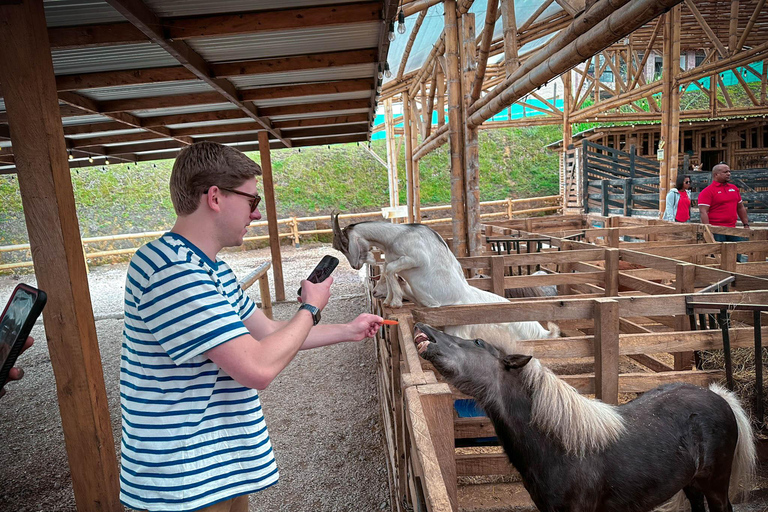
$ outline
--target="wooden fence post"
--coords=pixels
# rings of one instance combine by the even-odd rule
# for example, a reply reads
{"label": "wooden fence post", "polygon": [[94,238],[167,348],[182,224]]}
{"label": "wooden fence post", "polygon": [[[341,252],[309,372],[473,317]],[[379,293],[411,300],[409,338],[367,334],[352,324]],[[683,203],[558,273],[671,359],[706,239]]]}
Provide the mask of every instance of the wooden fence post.
{"label": "wooden fence post", "polygon": [[619,278],[619,249],[615,248],[608,249],[605,249],[605,275],[604,279],[605,295],[607,297],[618,296]]}
{"label": "wooden fence post", "polygon": [[619,347],[619,311],[618,302],[613,299],[595,299],[594,314],[595,331],[594,338],[594,358],[595,394],[596,398],[606,403],[618,405]]}
{"label": "wooden fence post", "polygon": [[609,207],[608,188],[608,184],[609,186],[608,180],[603,179],[605,180],[601,180],[601,185],[602,207],[602,214],[605,218],[609,216]]}
{"label": "wooden fence post", "polygon": [[490,261],[490,270],[491,276],[492,292],[503,297],[504,295],[504,255],[498,255],[496,256],[491,256]]}
{"label": "wooden fence post", "polygon": [[[676,289],[676,293],[691,293],[695,291],[695,282],[696,266],[689,263],[676,264],[676,280],[675,285]],[[689,370],[692,368],[694,353],[691,351],[684,352],[674,353],[674,367],[676,371]],[[689,330],[689,323],[687,315],[678,315],[675,319],[675,331],[681,331]]]}
{"label": "wooden fence post", "polygon": [[737,257],[736,242],[720,242],[721,249],[720,252],[720,269],[728,271],[735,272],[737,267]]}

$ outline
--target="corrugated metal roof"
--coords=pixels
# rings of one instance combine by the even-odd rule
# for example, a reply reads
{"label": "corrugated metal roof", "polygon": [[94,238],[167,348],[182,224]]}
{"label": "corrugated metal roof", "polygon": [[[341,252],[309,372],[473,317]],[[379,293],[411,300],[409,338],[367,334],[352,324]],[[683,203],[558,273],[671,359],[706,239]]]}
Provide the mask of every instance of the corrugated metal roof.
{"label": "corrugated metal roof", "polygon": [[179,62],[164,50],[153,43],[140,43],[101,47],[51,50],[55,75],[61,75],[145,68],[172,66],[178,66]]}
{"label": "corrugated metal roof", "polygon": [[130,112],[138,117],[149,117],[171,115],[200,112],[205,112],[223,110],[235,110],[239,108],[231,103],[214,103],[216,104],[195,105],[176,107],[171,107],[159,109],[143,110],[138,110],[132,111]]}
{"label": "corrugated metal roof", "polygon": [[105,101],[119,99],[125,99],[172,95],[186,94],[204,92],[209,92],[213,90],[208,84],[200,80],[189,80],[185,81],[165,82],[153,84],[131,85],[126,85],[115,87],[91,89],[78,92],[82,95],[98,101]]}
{"label": "corrugated metal roof", "polygon": [[278,99],[262,100],[254,102],[257,107],[268,107],[282,105],[293,105],[312,104],[321,102],[360,99],[369,98],[373,92],[369,91],[362,91],[347,93],[338,93],[330,94]]}
{"label": "corrugated metal roof", "polygon": [[145,4],[157,15],[163,17],[175,17],[199,15],[213,13],[226,13],[295,8],[302,7],[349,3],[355,2],[360,0],[228,0],[217,0],[213,2],[209,0],[145,0]]}
{"label": "corrugated metal roof", "polygon": [[242,88],[271,85],[288,84],[298,84],[325,81],[341,80],[372,77],[376,72],[376,65],[373,63],[347,66],[315,69],[287,72],[263,74],[229,78],[238,88]]}
{"label": "corrugated metal roof", "polygon": [[285,115],[280,115],[270,116],[270,120],[275,121],[283,121],[314,118],[321,117],[329,117],[336,116],[359,113],[366,113],[370,110],[367,107],[362,109],[353,109],[329,111],[314,113],[305,113]]}
{"label": "corrugated metal roof", "polygon": [[86,124],[90,124],[102,122],[108,122],[113,120],[108,117],[101,115],[95,114],[93,115],[75,116],[62,118],[62,122],[63,126],[73,126]]}
{"label": "corrugated metal roof", "polygon": [[[129,141],[125,142],[113,143],[103,145],[104,147],[115,148],[126,145],[136,144],[136,141]],[[143,145],[145,143],[160,142],[167,142],[168,138],[159,136],[155,139],[149,139],[140,141]]]}
{"label": "corrugated metal roof", "polygon": [[87,133],[68,135],[66,137],[73,140],[87,138],[102,136],[107,135],[111,136],[120,135],[124,135],[138,133],[142,133],[146,130],[139,128],[132,128],[134,129],[116,130]]}
{"label": "corrugated metal roof", "polygon": [[115,22],[126,21],[124,17],[110,5],[103,0],[44,0],[44,7],[45,15],[48,27],[73,26],[80,25],[99,24]]}
{"label": "corrugated metal roof", "polygon": [[379,22],[368,22],[339,26],[329,26],[279,31],[261,32],[252,34],[188,40],[188,44],[195,50],[202,55],[205,60],[212,63],[227,62],[294,55],[331,52],[365,48],[374,48],[378,45]]}
{"label": "corrugated metal roof", "polygon": [[257,135],[261,130],[256,129],[254,130],[227,132],[203,135],[196,135],[192,137],[194,141],[195,140],[204,139],[214,137],[221,137],[231,135],[235,135],[239,136],[246,135],[250,134],[254,136],[252,140],[257,140]]}
{"label": "corrugated metal roof", "polygon": [[243,117],[243,118],[227,120],[220,120],[201,122],[190,123],[186,123],[167,125],[167,128],[171,129],[203,127],[206,126],[212,126],[224,124],[237,123],[251,123],[255,122],[252,118],[248,117]]}

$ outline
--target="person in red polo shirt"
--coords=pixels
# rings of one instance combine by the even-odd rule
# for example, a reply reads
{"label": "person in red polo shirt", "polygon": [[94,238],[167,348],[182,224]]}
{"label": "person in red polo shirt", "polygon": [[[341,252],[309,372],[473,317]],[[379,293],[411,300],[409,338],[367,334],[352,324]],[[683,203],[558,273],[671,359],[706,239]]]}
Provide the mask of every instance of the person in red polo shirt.
{"label": "person in red polo shirt", "polygon": [[[698,194],[698,204],[702,224],[709,224],[714,226],[735,227],[737,218],[741,220],[744,228],[749,229],[748,215],[740,194],[738,187],[730,183],[731,171],[727,164],[721,163],[714,166],[712,170],[713,176],[713,182]],[[734,242],[748,240],[746,238],[733,235],[713,234],[714,238],[717,242]],[[738,258],[741,262],[743,257],[739,254]]]}

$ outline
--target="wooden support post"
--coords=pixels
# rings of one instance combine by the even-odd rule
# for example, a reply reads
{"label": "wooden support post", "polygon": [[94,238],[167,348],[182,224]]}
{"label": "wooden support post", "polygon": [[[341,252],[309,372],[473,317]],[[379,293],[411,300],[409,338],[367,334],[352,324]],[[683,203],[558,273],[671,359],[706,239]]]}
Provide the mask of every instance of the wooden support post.
{"label": "wooden support post", "polygon": [[277,218],[274,184],[271,162],[271,155],[269,145],[269,133],[261,130],[258,134],[260,159],[262,170],[262,176],[267,214],[268,225],[275,292],[276,300],[281,301],[285,301],[285,292],[283,275],[279,233]]}
{"label": "wooden support post", "polygon": [[[470,256],[478,255],[482,250],[479,213],[480,203],[479,180],[479,153],[478,128],[465,128],[465,150],[466,160],[464,180],[466,199],[468,252]],[[476,74],[477,59],[475,40],[475,18],[473,13],[466,13],[461,18],[463,39],[461,49],[462,76],[463,80],[462,87],[464,99],[464,113],[473,103],[472,93]]]}
{"label": "wooden support post", "polygon": [[504,269],[504,255],[497,255],[495,256],[491,256],[490,261],[491,284],[492,292],[503,297],[505,288],[504,281],[505,274]]}
{"label": "wooden support post", "polygon": [[[676,264],[676,280],[675,285],[677,294],[686,293],[693,293],[695,290],[694,286],[696,277],[696,266],[688,263]],[[694,356],[692,351],[674,353],[674,367],[676,371],[689,370],[692,368]],[[687,315],[678,315],[675,319],[675,331],[681,331],[689,330],[690,324]]]}
{"label": "wooden support post", "polygon": [[273,312],[272,303],[269,285],[268,275],[266,273],[259,279],[260,299],[261,297],[262,308],[261,308],[264,313],[268,318],[273,319]]}
{"label": "wooden support post", "polygon": [[414,196],[414,172],[413,165],[414,161],[413,156],[413,130],[412,119],[414,114],[411,110],[411,103],[408,91],[403,91],[402,96],[403,117],[405,148],[406,187],[407,220],[410,223],[414,222],[413,214]]}
{"label": "wooden support post", "polygon": [[436,105],[438,120],[438,128],[442,127],[445,123],[445,105],[446,83],[446,76],[444,72],[445,61],[445,57],[442,55],[437,57],[436,70],[437,84],[436,101]]}
{"label": "wooden support post", "polygon": [[501,6],[505,60],[505,65],[506,77],[508,77],[516,70],[520,67],[520,62],[518,52],[517,26],[516,22],[514,0],[501,0]]}
{"label": "wooden support post", "polygon": [[[0,2],[0,81],[9,122],[22,202],[38,286],[49,294],[43,317],[46,340],[38,340],[38,344],[47,346],[54,374],[63,431],[77,509],[83,511],[123,511],[119,496],[118,466],[91,300],[89,290],[62,125],[46,24],[42,1]],[[8,460],[3,462],[12,468],[14,461]]]}
{"label": "wooden support post", "polygon": [[[421,222],[420,203],[420,185],[419,160],[412,157],[412,166],[411,175],[412,187],[410,213],[414,222]],[[411,132],[411,148],[418,146],[418,131],[412,125]],[[411,105],[415,105],[415,100],[411,100]],[[411,108],[411,113],[415,112],[415,108]],[[413,115],[411,115],[411,119],[413,122]]]}
{"label": "wooden support post", "polygon": [[731,0],[729,31],[729,42],[728,53],[733,56],[737,50],[738,39],[739,5],[739,0]]}
{"label": "wooden support post", "polygon": [[737,256],[736,243],[732,242],[720,242],[721,249],[720,254],[720,269],[728,271],[735,272],[737,267]]}
{"label": "wooden support post", "polygon": [[446,0],[444,4],[446,60],[446,71],[448,86],[448,109],[451,174],[451,197],[453,224],[453,252],[458,257],[464,257],[468,255],[467,244],[467,233],[466,204],[464,180],[464,165],[465,161],[464,148],[465,135],[464,131],[465,123],[463,111],[462,79],[460,70],[459,53],[459,36],[456,0]]}
{"label": "wooden support post", "polygon": [[605,275],[604,280],[605,296],[608,297],[618,296],[619,286],[619,249],[615,248],[608,249],[605,249]]}
{"label": "wooden support post", "polygon": [[661,137],[664,142],[664,157],[661,161],[660,172],[659,203],[659,211],[663,211],[666,204],[666,194],[676,179],[678,164],[679,136],[679,118],[680,102],[679,87],[675,81],[680,69],[680,26],[681,8],[679,4],[665,14],[664,41],[662,104]]}
{"label": "wooden support post", "polygon": [[595,392],[596,398],[606,403],[618,405],[619,347],[619,314],[618,301],[611,299],[595,299],[594,314],[595,331],[594,338],[594,358]]}
{"label": "wooden support post", "polygon": [[[558,291],[558,295],[562,296],[566,296],[571,294],[571,288],[569,284],[561,284],[557,285]],[[572,264],[568,262],[560,264],[559,269],[559,273],[564,274],[570,274],[572,271]],[[572,243],[568,241],[561,242],[560,251],[567,251],[572,249]]]}
{"label": "wooden support post", "polygon": [[399,205],[399,188],[397,168],[398,155],[395,135],[392,105],[392,99],[389,98],[384,101],[385,111],[385,130],[386,144],[389,191],[389,201],[390,207],[395,207]]}

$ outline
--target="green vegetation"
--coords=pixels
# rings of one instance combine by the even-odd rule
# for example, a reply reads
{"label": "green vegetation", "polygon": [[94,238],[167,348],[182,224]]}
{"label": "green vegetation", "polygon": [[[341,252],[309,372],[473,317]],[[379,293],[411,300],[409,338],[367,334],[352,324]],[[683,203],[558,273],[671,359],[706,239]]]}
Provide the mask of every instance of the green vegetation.
{"label": "green vegetation", "polygon": [[[366,151],[363,143],[272,151],[278,217],[311,215],[318,212],[375,210],[388,204],[387,170]],[[168,193],[168,182],[173,160],[72,169],[72,180],[82,237],[168,229],[175,217]],[[484,130],[479,133],[480,175],[480,197],[482,201],[556,194],[558,190],[558,155],[544,147],[561,138],[561,128],[550,127]],[[0,183],[0,245],[27,243],[27,236],[16,175],[1,175]],[[421,198],[423,205],[447,204],[450,200],[449,152],[446,144],[420,162]],[[405,204],[404,148],[401,148],[399,165],[400,203]],[[372,142],[372,150],[385,160],[384,140]],[[258,153],[250,154],[258,163]]]}

